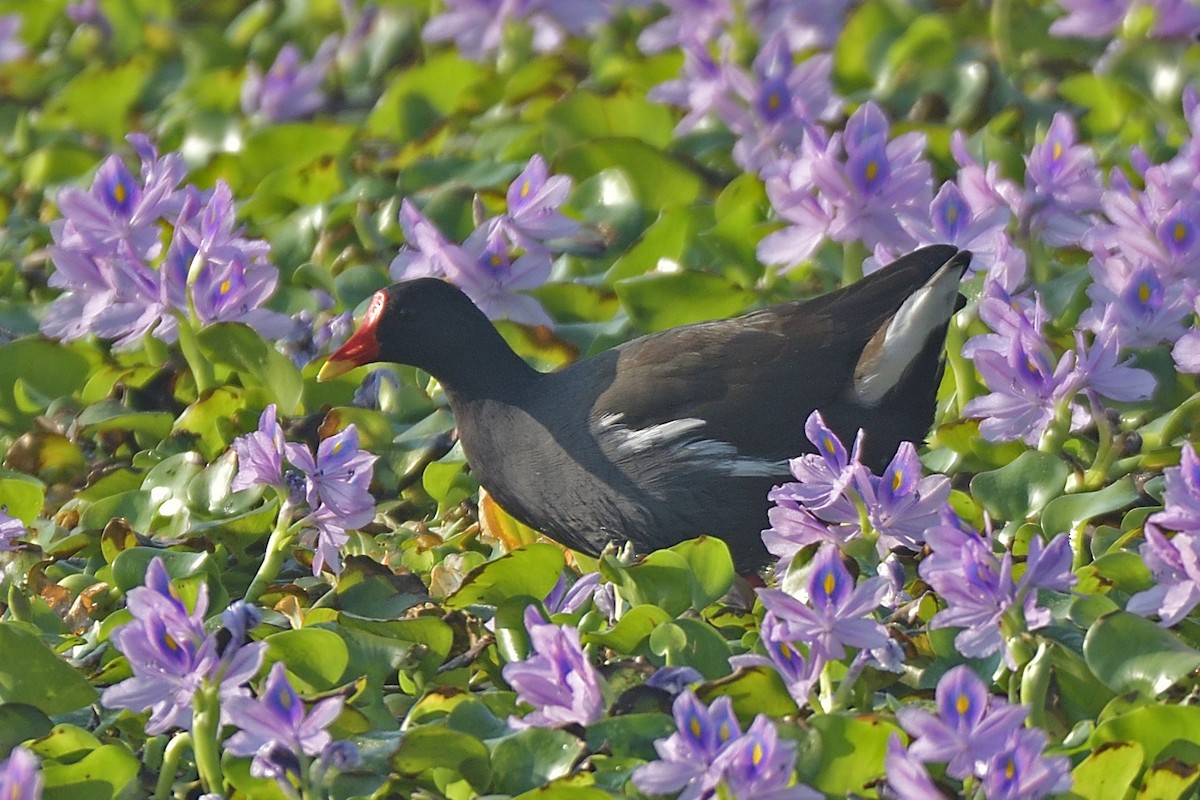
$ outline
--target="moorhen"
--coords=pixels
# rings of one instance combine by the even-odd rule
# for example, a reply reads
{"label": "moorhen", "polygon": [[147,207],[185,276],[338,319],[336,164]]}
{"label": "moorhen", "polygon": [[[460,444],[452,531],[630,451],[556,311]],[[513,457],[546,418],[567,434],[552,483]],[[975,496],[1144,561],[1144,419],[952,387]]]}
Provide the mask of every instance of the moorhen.
{"label": "moorhen", "polygon": [[443,385],[469,463],[484,488],[514,517],[570,547],[595,556],[608,542],[631,543],[643,553],[707,533],[727,541],[739,572],[753,571],[769,558],[759,535],[766,525],[769,489],[789,479],[788,459],[813,450],[803,429],[811,410],[820,409],[828,425],[846,441],[864,428],[864,462],[880,472],[901,441],[923,442],[933,420],[946,328],[959,303],[958,286],[972,256],[948,244],[922,248],[853,284],[814,299],[784,303],[731,319],[703,322],[646,335],[551,373],[538,372],[513,352],[481,311],[457,287],[437,278],[422,278],[395,284],[373,295],[361,327],[326,361],[317,380],[327,380],[360,365],[381,361],[417,366]]}

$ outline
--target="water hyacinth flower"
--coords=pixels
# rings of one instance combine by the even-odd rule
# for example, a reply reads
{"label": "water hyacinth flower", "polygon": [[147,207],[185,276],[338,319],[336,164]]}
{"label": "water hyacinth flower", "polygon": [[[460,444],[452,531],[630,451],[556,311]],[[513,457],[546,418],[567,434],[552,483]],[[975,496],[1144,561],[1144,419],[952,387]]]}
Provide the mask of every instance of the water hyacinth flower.
{"label": "water hyacinth flower", "polygon": [[284,448],[288,461],[305,475],[306,483],[306,500],[314,510],[324,508],[336,515],[344,528],[358,528],[368,523],[374,517],[374,500],[369,491],[374,463],[378,457],[360,449],[356,425],[351,424],[337,434],[321,441],[315,459],[307,446],[296,443],[285,443]]}
{"label": "water hyacinth flower", "polygon": [[[810,128],[805,143],[796,156],[784,160],[767,172],[767,192],[777,213],[793,224],[763,237],[756,254],[765,263],[788,269],[806,259],[825,238],[840,242],[860,242],[872,251],[878,246],[891,250],[912,249],[915,240],[900,222],[907,218],[920,218],[930,206],[932,191],[931,167],[924,159],[925,135],[913,131],[889,140],[890,124],[881,110],[870,101],[851,114],[844,131],[826,137]],[[815,195],[816,207],[810,198]]]}
{"label": "water hyacinth flower", "polygon": [[390,265],[390,275],[397,280],[408,280],[420,277],[442,277],[462,289],[489,318],[510,320],[529,325],[553,325],[553,320],[537,300],[522,292],[544,284],[552,269],[551,240],[568,237],[579,231],[579,225],[558,211],[570,187],[570,181],[560,176],[550,176],[542,159],[535,155],[508,188],[508,208],[504,214],[482,221],[461,246],[453,243],[406,198],[401,204],[400,221],[407,243]]}
{"label": "water hyacinth flower", "polygon": [[227,721],[239,729],[224,742],[225,749],[237,756],[255,756],[265,745],[280,744],[296,755],[317,756],[331,741],[331,736],[326,729],[340,715],[345,699],[339,695],[318,701],[306,714],[304,705],[288,680],[283,662],[276,662],[272,666],[261,694],[256,698],[243,695],[231,698],[223,705]]}
{"label": "water hyacinth flower", "polygon": [[1022,726],[1028,710],[989,693],[983,682],[964,664],[945,672],[935,690],[937,714],[911,706],[897,710],[897,721],[914,739],[905,752],[896,736],[890,741],[885,762],[888,785],[894,796],[905,798],[945,796],[937,789],[924,766],[930,763],[946,763],[946,776],[959,780],[983,780],[984,797],[1033,800],[1065,791],[1071,787],[1070,762],[1063,756],[1044,756],[1046,737],[1041,730]]}
{"label": "water hyacinth flower", "polygon": [[118,157],[110,156],[99,169],[89,191],[66,187],[56,197],[63,218],[49,223],[53,244],[47,249],[56,268],[48,284],[65,291],[52,304],[40,324],[43,333],[58,340],[72,340],[91,334],[114,341],[118,348],[134,345],[148,332],[169,343],[178,338],[177,317],[194,315],[200,325],[229,320],[249,324],[270,339],[289,333],[292,322],[285,316],[261,307],[274,291],[279,275],[267,259],[270,247],[265,241],[246,239],[236,225],[232,194],[221,180],[210,193],[180,184],[187,172],[179,153],[161,156],[143,135],[127,137],[141,160],[140,177],[135,177]]}
{"label": "water hyacinth flower", "polygon": [[[1145,540],[1140,549],[1140,554],[1155,580],[1156,586],[1132,596],[1125,610],[1142,616],[1159,615],[1161,626],[1172,627],[1200,604],[1200,463],[1193,445],[1189,442],[1182,447],[1180,467],[1165,469],[1164,509],[1149,516],[1144,527]],[[1167,532],[1175,532],[1168,539]]]}
{"label": "water hyacinth flower", "polygon": [[43,778],[39,768],[39,759],[29,750],[18,745],[12,749],[7,759],[0,763],[0,796],[7,800],[40,800],[42,794]]}
{"label": "water hyacinth flower", "polygon": [[282,466],[285,440],[283,431],[276,418],[277,410],[275,404],[269,404],[260,416],[257,430],[244,436],[236,438],[231,446],[237,456],[238,468],[230,488],[236,492],[258,485],[283,485]]}
{"label": "water hyacinth flower", "polygon": [[306,119],[324,107],[327,98],[321,88],[338,47],[339,39],[338,35],[330,35],[323,40],[311,62],[304,62],[299,48],[290,42],[282,46],[272,65],[265,74],[252,62],[247,68],[247,75],[242,86],[240,100],[242,113],[268,123],[276,123]]}
{"label": "water hyacinth flower", "polygon": [[1057,112],[1043,140],[1035,145],[1026,159],[1026,189],[1019,212],[1023,228],[1049,245],[1058,247],[1078,246],[1091,225],[1093,216],[1100,208],[1102,187],[1094,153],[1089,146],[1078,144],[1074,121],[1065,113]]}
{"label": "water hyacinth flower", "polygon": [[9,63],[25,57],[28,51],[27,47],[21,39],[19,33],[23,20],[21,14],[0,15],[0,64]]}
{"label": "water hyacinth flower", "polygon": [[427,42],[453,41],[462,56],[478,61],[491,57],[504,43],[506,28],[515,23],[525,23],[531,28],[533,50],[539,53],[552,52],[560,48],[568,35],[581,35],[608,19],[608,4],[600,0],[448,0],[443,11],[431,18],[422,30],[422,39]]}
{"label": "water hyacinth flower", "polygon": [[1187,0],[1145,0],[1136,3],[1129,0],[1058,0],[1058,4],[1068,13],[1051,23],[1050,34],[1066,37],[1103,38],[1111,36],[1121,28],[1128,15],[1143,8],[1152,9],[1153,21],[1147,33],[1152,38],[1193,40],[1200,29],[1200,8]]}
{"label": "water hyacinth flower", "polygon": [[823,544],[809,566],[803,602],[778,589],[759,589],[758,595],[764,606],[781,621],[790,640],[808,643],[811,656],[827,661],[844,659],[847,648],[868,649],[884,647],[888,637],[882,626],[869,616],[880,604],[882,595],[887,589],[884,578],[874,577],[857,584],[842,560],[841,553],[835,545]]}
{"label": "water hyacinth flower", "polygon": [[519,700],[534,707],[534,711],[522,717],[510,717],[509,724],[515,728],[548,727],[571,724],[587,725],[599,719],[605,713],[599,675],[584,653],[580,642],[578,630],[569,625],[558,626],[546,622],[534,605],[526,608],[524,620],[530,637],[531,655],[523,661],[506,664],[502,671],[503,677],[517,693]]}
{"label": "water hyacinth flower", "polygon": [[633,774],[633,781],[639,790],[650,795],[678,794],[678,800],[699,800],[716,797],[720,788],[734,797],[752,797],[773,800],[814,800],[822,795],[803,785],[791,785],[796,749],[795,742],[779,740],[773,724],[765,715],[758,715],[747,732],[743,735],[728,697],[720,697],[706,708],[689,689],[677,696],[672,708],[677,728],[670,736],[654,743],[660,759],[638,767]]}
{"label": "water hyacinth flower", "polygon": [[810,649],[808,643],[797,640],[789,626],[772,612],[768,611],[760,627],[760,638],[767,656],[750,653],[730,657],[729,662],[734,669],[746,667],[767,666],[773,668],[783,680],[793,700],[803,709],[809,704],[809,697],[821,674],[825,661]]}
{"label": "water hyacinth flower", "polygon": [[[661,4],[667,8],[667,14],[646,27],[637,37],[638,48],[645,54],[654,54],[676,47],[686,50],[692,43],[707,43],[718,41],[736,17],[736,10],[730,0],[666,0]],[[771,30],[766,27],[759,30]]]}
{"label": "water hyacinth flower", "polygon": [[19,519],[8,515],[6,506],[0,506],[0,552],[10,552],[19,549],[17,540],[27,535],[28,532],[23,522]]}
{"label": "water hyacinth flower", "polygon": [[109,687],[102,693],[101,702],[107,707],[152,712],[146,727],[147,733],[156,734],[173,729],[191,730],[193,705],[197,692],[207,685],[216,684],[222,705],[246,692],[244,685],[258,670],[265,647],[264,643],[233,644],[244,639],[246,623],[233,622],[239,630],[221,636],[205,634],[203,622],[208,605],[207,584],[199,584],[194,608],[189,610],[171,581],[160,558],[155,558],[149,563],[144,586],[135,588],[127,594],[127,606],[134,618],[112,633],[111,640],[126,657],[133,673],[131,677]]}
{"label": "water hyacinth flower", "polygon": [[902,443],[881,477],[873,475],[861,461],[862,435],[861,429],[849,454],[837,435],[826,426],[819,411],[812,412],[806,422],[806,435],[818,452],[790,460],[789,466],[796,481],[774,487],[767,496],[775,505],[767,512],[771,527],[762,533],[767,550],[780,559],[779,568],[785,569],[799,549],[818,542],[843,543],[866,534],[873,536],[881,557],[897,546],[917,551],[922,547],[922,531],[936,522],[949,494],[948,480],[943,476],[922,477],[922,468],[911,443]]}
{"label": "water hyacinth flower", "polygon": [[1017,581],[1013,577],[1013,555],[1007,552],[1000,558],[994,553],[989,539],[955,524],[943,524],[926,530],[925,538],[932,551],[921,563],[918,569],[920,575],[947,604],[930,622],[930,628],[956,627],[961,629],[954,639],[957,651],[970,658],[983,658],[1000,651],[1011,670],[1018,667],[1009,645],[1009,638],[1047,626],[1052,619],[1049,610],[1037,604],[1037,590],[1067,592],[1076,580],[1071,570],[1072,553],[1068,536],[1060,535],[1044,545],[1039,536],[1030,540],[1025,571]]}

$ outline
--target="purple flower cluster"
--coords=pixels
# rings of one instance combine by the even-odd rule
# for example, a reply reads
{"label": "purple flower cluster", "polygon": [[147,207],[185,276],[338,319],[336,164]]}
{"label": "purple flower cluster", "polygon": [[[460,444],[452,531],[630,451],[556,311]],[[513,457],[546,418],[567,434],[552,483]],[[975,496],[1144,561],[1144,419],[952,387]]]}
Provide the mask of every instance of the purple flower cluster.
{"label": "purple flower cluster", "polygon": [[43,779],[39,767],[39,760],[34,754],[25,748],[19,746],[12,749],[7,759],[0,763],[0,796],[8,800],[41,800]]}
{"label": "purple flower cluster", "polygon": [[[1022,726],[1028,710],[990,694],[982,681],[967,666],[957,666],[941,677],[935,691],[936,713],[909,706],[897,711],[897,720],[914,740],[905,750],[896,734],[890,739],[885,764],[888,788],[894,797],[912,800],[947,796],[929,774],[926,764],[944,763],[947,778],[974,783],[983,790],[981,796],[987,800],[1033,800],[1068,790],[1071,786],[1070,765],[1066,756],[1045,756],[1047,737],[1040,729]],[[980,796],[964,791],[961,796]]]}
{"label": "purple flower cluster", "polygon": [[[375,503],[369,491],[376,456],[360,449],[356,426],[352,424],[337,434],[321,441],[315,457],[306,445],[284,441],[283,431],[276,418],[276,407],[272,403],[261,414],[257,430],[235,440],[231,446],[238,458],[238,470],[230,488],[237,491],[260,485],[275,486],[288,496],[290,505],[307,504],[311,512],[299,522],[316,530],[317,537],[313,567],[314,575],[319,573],[326,563],[335,574],[341,569],[340,547],[348,540],[347,531],[365,526],[374,517]],[[284,460],[299,472],[284,474]]]}
{"label": "purple flower cluster", "polygon": [[1068,13],[1051,23],[1049,30],[1053,35],[1068,37],[1103,38],[1111,36],[1122,28],[1128,16],[1146,9],[1151,9],[1153,21],[1147,33],[1153,38],[1194,40],[1200,32],[1200,7],[1187,0],[1092,0],[1058,0],[1058,4]]}
{"label": "purple flower cluster", "polygon": [[895,662],[888,650],[890,640],[882,625],[871,616],[889,590],[885,577],[874,577],[857,584],[843,562],[839,549],[833,543],[825,543],[808,566],[801,600],[779,589],[759,589],[758,594],[767,612],[759,632],[769,657],[752,655],[731,657],[730,662],[734,667],[763,665],[775,667],[799,706],[807,705],[812,687],[826,664],[846,658],[848,649],[858,649],[866,658],[876,651],[875,662]]}
{"label": "purple flower cluster", "polygon": [[534,605],[526,608],[524,620],[531,642],[532,654],[523,661],[506,664],[502,671],[503,677],[517,693],[519,700],[533,706],[535,710],[524,717],[511,717],[509,723],[515,728],[556,726],[570,724],[588,725],[603,716],[605,706],[598,673],[583,651],[578,630],[570,625],[559,626],[547,622]]}
{"label": "purple flower cluster", "polygon": [[453,41],[462,56],[477,61],[492,57],[505,42],[506,32],[514,23],[523,23],[531,30],[533,50],[540,53],[553,52],[561,48],[568,35],[584,35],[609,19],[612,3],[608,0],[447,0],[443,11],[431,18],[422,31],[422,38],[428,42]]}
{"label": "purple flower cluster", "polygon": [[161,558],[150,561],[144,586],[132,589],[127,596],[127,606],[134,619],[112,632],[111,639],[128,660],[133,676],[105,689],[100,700],[106,707],[151,712],[145,731],[155,735],[171,729],[191,730],[194,701],[198,692],[207,685],[216,685],[222,702],[246,693],[245,684],[257,673],[266,646],[262,643],[247,643],[245,634],[257,621],[257,611],[238,602],[223,614],[223,626],[230,634],[229,642],[223,646],[217,634],[205,634],[204,618],[208,608],[207,584],[199,584],[193,610],[189,610],[171,581]]}
{"label": "purple flower cluster", "polygon": [[20,37],[19,33],[23,20],[21,14],[9,14],[0,16],[0,64],[16,61],[25,57],[28,52],[28,48]]}
{"label": "purple flower cluster", "polygon": [[399,214],[407,245],[392,262],[389,273],[398,281],[430,276],[443,278],[461,288],[490,319],[506,319],[530,325],[553,325],[553,321],[536,298],[518,292],[540,286],[550,276],[555,243],[577,234],[582,226],[559,211],[572,186],[569,177],[549,175],[547,165],[540,155],[534,155],[506,191],[507,209],[503,214],[483,220],[460,246],[451,241],[406,198]]}
{"label": "purple flower cluster", "polygon": [[99,168],[90,189],[64,188],[56,199],[63,217],[49,224],[53,243],[48,250],[56,269],[48,283],[65,291],[50,307],[40,327],[52,339],[74,340],[90,333],[128,347],[149,332],[166,341],[175,341],[179,316],[187,316],[204,325],[227,320],[249,324],[265,336],[276,339],[289,331],[292,322],[285,316],[261,307],[277,287],[278,273],[267,259],[269,245],[264,241],[244,238],[236,225],[233,199],[229,187],[220,179],[212,191],[202,192],[192,185],[180,187],[186,171],[181,156],[175,153],[160,157],[146,136],[132,135],[128,138],[141,159],[141,177],[134,177],[119,157],[112,155]]}
{"label": "purple flower cluster", "polygon": [[0,552],[10,552],[19,549],[16,540],[26,536],[28,532],[23,522],[19,519],[8,515],[6,506],[0,506]]}
{"label": "purple flower cluster", "polygon": [[972,359],[990,393],[970,400],[963,409],[964,416],[981,418],[980,433],[990,441],[1022,440],[1037,447],[1053,424],[1075,430],[1086,425],[1101,408],[1101,397],[1119,401],[1148,400],[1156,385],[1151,373],[1118,362],[1118,342],[1115,328],[1100,329],[1091,345],[1086,344],[1083,333],[1076,333],[1076,348],[1067,350],[1055,360],[1055,352],[1043,332],[1045,314],[1036,295],[1032,302],[1011,296],[997,281],[988,281],[978,305],[978,315],[994,332],[974,337],[963,346],[963,355]]}
{"label": "purple flower cluster", "polygon": [[241,107],[244,114],[268,123],[275,123],[305,119],[322,109],[327,99],[321,88],[339,46],[339,36],[330,34],[321,44],[311,62],[304,63],[298,46],[288,42],[280,49],[274,62],[264,75],[253,62],[248,67],[246,77],[241,90]]}
{"label": "purple flower cluster", "polygon": [[[1157,585],[1131,597],[1126,607],[1129,612],[1145,616],[1158,614],[1162,626],[1173,626],[1200,604],[1200,461],[1191,442],[1183,445],[1180,467],[1165,469],[1164,509],[1149,516],[1144,526],[1145,540],[1140,549],[1141,556],[1155,579]],[[1169,539],[1166,532],[1175,532]]]}
{"label": "purple flower cluster", "polygon": [[[307,714],[300,699],[288,680],[283,662],[276,662],[271,668],[262,692],[256,699],[244,694],[230,698],[223,707],[228,717],[239,729],[224,742],[225,749],[237,756],[254,756],[257,762],[268,757],[274,748],[282,746],[288,753],[312,756],[320,755],[331,743],[331,736],[325,729],[340,715],[345,699],[340,696],[330,697],[317,702]],[[258,771],[269,772],[266,768],[259,764]]]}
{"label": "purple flower cluster", "polygon": [[1174,358],[1181,372],[1200,372],[1200,335],[1191,323],[1200,291],[1200,190],[1193,179],[1200,166],[1200,97],[1191,86],[1184,92],[1184,114],[1189,126],[1189,135],[1174,157],[1155,165],[1136,147],[1129,158],[1144,189],[1137,189],[1123,173],[1115,169],[1100,201],[1103,217],[1081,239],[1092,255],[1089,268],[1093,281],[1088,290],[1092,303],[1079,322],[1094,331],[1111,330],[1120,349],[1175,344]]}
{"label": "purple flower cluster", "polygon": [[779,738],[773,723],[764,715],[759,714],[743,734],[728,697],[721,697],[705,708],[692,691],[687,690],[676,697],[672,708],[678,730],[670,736],[654,743],[660,760],[637,767],[632,780],[639,790],[650,795],[678,794],[678,800],[707,800],[719,796],[760,798],[764,800],[815,800],[823,795],[806,786],[792,783],[797,744]]}
{"label": "purple flower cluster", "polygon": [[923,544],[923,530],[936,523],[950,493],[949,480],[941,475],[922,477],[922,468],[912,443],[902,443],[881,476],[876,476],[860,462],[861,431],[849,455],[841,441],[825,424],[818,410],[813,412],[806,422],[806,435],[818,452],[790,460],[790,469],[797,481],[774,487],[767,497],[776,504],[767,512],[771,527],[762,533],[768,551],[780,559],[779,569],[784,571],[800,548],[826,541],[841,544],[864,535],[874,538],[881,556],[898,547],[919,551]]}
{"label": "purple flower cluster", "polygon": [[947,605],[930,620],[930,628],[962,628],[954,639],[957,651],[968,658],[985,658],[1001,650],[1008,666],[1015,670],[1017,666],[1010,644],[1026,632],[1047,626],[1051,620],[1050,610],[1038,605],[1037,590],[1067,592],[1076,580],[1071,570],[1072,557],[1069,536],[1054,536],[1047,545],[1037,536],[1030,540],[1024,573],[1015,579],[1013,554],[997,555],[989,538],[951,521],[926,530],[926,540],[932,551],[920,564],[919,573]]}
{"label": "purple flower cluster", "polygon": [[758,245],[757,256],[765,263],[789,268],[808,259],[824,241],[860,242],[872,250],[880,247],[889,252],[912,249],[917,242],[901,220],[919,220],[931,206],[932,175],[929,163],[924,160],[925,136],[915,132],[891,138],[890,124],[882,110],[872,102],[865,103],[849,117],[844,130],[827,135],[815,126],[808,129],[802,145],[794,156],[779,160],[765,172],[767,193],[776,212],[790,224],[766,236]]}

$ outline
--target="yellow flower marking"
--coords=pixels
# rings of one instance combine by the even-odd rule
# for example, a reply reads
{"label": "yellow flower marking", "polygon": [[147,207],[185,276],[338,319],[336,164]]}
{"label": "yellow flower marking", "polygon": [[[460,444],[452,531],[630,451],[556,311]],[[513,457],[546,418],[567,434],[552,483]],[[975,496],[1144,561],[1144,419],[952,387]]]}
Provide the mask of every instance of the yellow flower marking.
{"label": "yellow flower marking", "polygon": [[698,718],[692,717],[689,728],[694,738],[699,738],[702,732],[702,727]]}
{"label": "yellow flower marking", "polygon": [[1151,296],[1151,287],[1145,282],[1139,283],[1137,294],[1140,302],[1144,303],[1148,302]]}
{"label": "yellow flower marking", "polygon": [[223,280],[219,286],[219,293],[223,296],[229,293],[231,289],[232,285],[230,279],[226,278],[228,279]]}
{"label": "yellow flower marking", "polygon": [[524,198],[528,196],[531,190],[531,184],[530,180],[526,179],[522,183],[519,194],[520,198]]}
{"label": "yellow flower marking", "polygon": [[836,587],[836,578],[832,571],[826,573],[823,583],[823,589],[826,595],[831,595]]}
{"label": "yellow flower marking", "polygon": [[1052,151],[1052,160],[1056,161],[1060,159],[1063,154],[1064,150],[1062,142],[1057,140],[1053,142]]}
{"label": "yellow flower marking", "polygon": [[967,713],[971,706],[970,698],[965,694],[961,694],[956,698],[955,705],[956,712],[961,716]]}
{"label": "yellow flower marking", "polygon": [[123,183],[118,182],[113,189],[113,196],[118,204],[122,204],[126,201],[127,195],[127,191]]}
{"label": "yellow flower marking", "polygon": [[892,484],[893,491],[898,490],[902,486],[904,478],[903,471],[898,469],[894,474]]}
{"label": "yellow flower marking", "polygon": [[875,180],[879,171],[879,165],[877,161],[871,160],[866,164],[865,171],[865,176],[867,181],[870,182]]}
{"label": "yellow flower marking", "polygon": [[762,760],[764,756],[764,752],[761,744],[756,741],[752,753],[752,763],[757,766]]}
{"label": "yellow flower marking", "polygon": [[1177,221],[1173,227],[1172,234],[1173,239],[1177,242],[1181,242],[1186,238],[1187,232],[1187,226],[1181,221]]}

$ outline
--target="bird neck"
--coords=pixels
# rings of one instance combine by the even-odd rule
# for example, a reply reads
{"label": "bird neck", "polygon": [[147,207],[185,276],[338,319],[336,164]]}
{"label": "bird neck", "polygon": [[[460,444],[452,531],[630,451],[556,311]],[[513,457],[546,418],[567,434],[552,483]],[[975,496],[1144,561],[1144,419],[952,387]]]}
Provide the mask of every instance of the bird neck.
{"label": "bird neck", "polygon": [[418,365],[440,381],[453,404],[483,399],[504,400],[542,375],[515,353],[491,323],[481,316],[482,325],[462,325],[449,332],[439,343],[440,353],[427,364]]}

